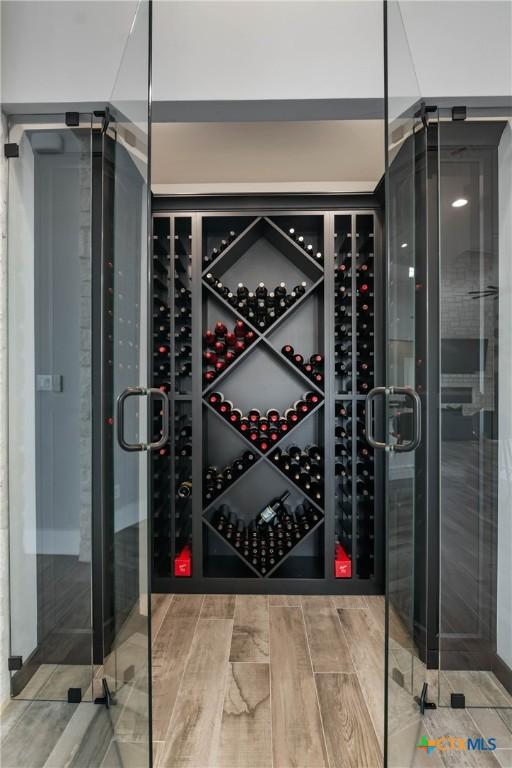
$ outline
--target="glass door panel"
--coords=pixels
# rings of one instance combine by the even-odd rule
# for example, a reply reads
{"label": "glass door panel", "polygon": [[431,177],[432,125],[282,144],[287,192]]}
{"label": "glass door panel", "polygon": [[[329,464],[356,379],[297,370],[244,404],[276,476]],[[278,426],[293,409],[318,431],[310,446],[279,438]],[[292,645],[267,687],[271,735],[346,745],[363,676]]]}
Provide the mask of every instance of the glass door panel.
{"label": "glass door panel", "polygon": [[439,704],[450,707],[452,694],[464,694],[466,707],[512,707],[511,557],[512,547],[510,504],[510,404],[507,391],[510,379],[510,236],[507,219],[512,171],[510,125],[504,112],[502,121],[468,121],[461,125],[451,122],[440,122],[440,390],[440,455]]}
{"label": "glass door panel", "polygon": [[387,265],[387,312],[385,418],[387,537],[387,688],[386,711],[387,763],[392,768],[416,765],[419,754],[416,746],[422,734],[422,724],[417,700],[426,678],[419,606],[424,605],[425,584],[421,578],[425,528],[422,497],[423,445],[421,439],[425,391],[422,387],[422,323],[424,304],[426,250],[425,227],[427,132],[421,117],[420,93],[398,2],[388,2],[386,6],[387,26],[386,54],[387,74],[387,162],[386,185]]}
{"label": "glass door panel", "polygon": [[148,526],[148,374],[148,289],[151,284],[148,255],[149,158],[149,57],[150,3],[140,0],[111,97],[106,119],[109,123],[104,135],[104,259],[105,263],[104,296],[106,326],[104,335],[106,368],[104,387],[105,417],[111,426],[112,470],[111,506],[112,514],[107,533],[110,550],[109,570],[111,623],[104,669],[104,679],[116,703],[110,710],[114,735],[111,749],[120,765],[151,765],[151,693]]}
{"label": "glass door panel", "polygon": [[68,700],[70,688],[84,701],[92,699],[92,618],[91,614],[92,536],[92,472],[91,251],[92,137],[91,115],[81,115],[78,127],[66,127],[63,115],[22,116],[10,130],[8,142],[18,145],[18,156],[9,159],[8,258],[9,440],[10,588],[11,694],[24,699]]}

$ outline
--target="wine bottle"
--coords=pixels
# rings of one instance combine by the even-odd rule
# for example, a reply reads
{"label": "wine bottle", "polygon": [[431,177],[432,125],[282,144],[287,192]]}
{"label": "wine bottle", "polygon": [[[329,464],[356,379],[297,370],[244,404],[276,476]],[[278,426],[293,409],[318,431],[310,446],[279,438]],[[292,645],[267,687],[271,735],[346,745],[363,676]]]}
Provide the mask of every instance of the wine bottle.
{"label": "wine bottle", "polygon": [[236,293],[237,297],[240,301],[246,301],[249,295],[249,290],[243,283],[239,283],[237,287],[237,289]]}
{"label": "wine bottle", "polygon": [[266,299],[267,295],[268,295],[268,291],[264,283],[260,282],[257,287],[255,291],[255,296],[256,294],[257,299],[262,299],[262,300]]}
{"label": "wine bottle", "polygon": [[234,331],[234,335],[238,338],[244,338],[248,330],[244,322],[240,320],[237,320],[235,324]]}
{"label": "wine bottle", "polygon": [[283,505],[285,500],[289,497],[290,493],[287,489],[280,497],[276,497],[259,512],[255,522],[258,527],[264,527],[273,524],[276,519],[282,513],[284,509]]}
{"label": "wine bottle", "polygon": [[261,415],[259,410],[257,409],[250,409],[248,413],[248,418],[252,425],[258,423]]}
{"label": "wine bottle", "polygon": [[177,493],[178,497],[183,498],[187,498],[191,496],[192,492],[192,483],[189,481],[184,481],[179,484],[177,489]]}

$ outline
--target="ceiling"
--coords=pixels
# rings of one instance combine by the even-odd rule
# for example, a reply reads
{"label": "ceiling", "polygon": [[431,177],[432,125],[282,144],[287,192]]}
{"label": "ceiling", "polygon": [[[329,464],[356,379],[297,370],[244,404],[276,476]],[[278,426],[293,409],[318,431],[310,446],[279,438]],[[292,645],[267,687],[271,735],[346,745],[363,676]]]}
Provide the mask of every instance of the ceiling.
{"label": "ceiling", "polygon": [[382,120],[333,120],[329,121],[214,123],[157,123],[153,125],[152,142],[152,186],[155,193],[204,193],[218,191],[232,192],[269,191],[324,192],[372,191],[384,173],[384,125]]}

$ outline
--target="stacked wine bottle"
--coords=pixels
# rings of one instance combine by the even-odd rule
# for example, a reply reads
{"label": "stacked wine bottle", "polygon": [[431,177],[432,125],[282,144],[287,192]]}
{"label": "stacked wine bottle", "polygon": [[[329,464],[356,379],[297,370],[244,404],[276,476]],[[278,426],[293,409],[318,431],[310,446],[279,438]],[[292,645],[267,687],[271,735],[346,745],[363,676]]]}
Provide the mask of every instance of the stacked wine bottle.
{"label": "stacked wine bottle", "polygon": [[322,519],[321,513],[306,500],[292,511],[285,502],[290,493],[286,490],[282,495],[269,502],[250,523],[239,517],[224,504],[213,514],[212,525],[221,536],[262,576],[267,576]]}
{"label": "stacked wine bottle", "polygon": [[184,229],[185,221],[181,226],[181,230],[176,232],[174,239],[174,327],[175,389],[177,393],[191,394],[192,360],[191,356],[192,348],[192,314],[191,281],[190,232]]}
{"label": "stacked wine bottle", "polygon": [[[338,383],[338,393],[352,393],[352,358],[353,354],[352,323],[352,288],[351,253],[340,252],[335,274],[335,372]],[[345,246],[351,241],[348,239],[343,241]]]}
{"label": "stacked wine bottle", "polygon": [[294,347],[288,344],[282,347],[281,351],[284,356],[288,359],[300,370],[318,386],[322,388],[324,381],[324,359],[323,355],[319,353],[315,353],[310,356],[307,362],[300,353],[295,352]]}
{"label": "stacked wine bottle", "polygon": [[324,497],[324,468],[323,449],[313,444],[303,449],[295,445],[284,449],[276,448],[270,456],[271,460],[298,486],[313,500],[318,504],[322,504]]}
{"label": "stacked wine bottle", "polygon": [[237,289],[233,291],[209,272],[205,277],[207,284],[244,317],[258,331],[263,332],[300,299],[306,293],[307,283],[303,281],[288,292],[285,283],[281,282],[273,291],[269,291],[263,282],[260,282],[254,291],[250,291],[248,287],[239,282]]}
{"label": "stacked wine bottle", "polygon": [[[152,378],[153,386],[159,388],[167,393],[171,391],[171,303],[169,291],[170,274],[170,229],[167,222],[161,221],[155,224],[153,238],[153,355]],[[171,519],[169,501],[169,492],[171,480],[171,466],[169,460],[170,442],[162,448],[151,454],[152,474],[152,482],[151,486],[154,526],[153,554],[156,559],[166,563],[169,547],[170,549]],[[162,431],[162,407],[159,400],[152,400],[152,439],[160,439]]]}
{"label": "stacked wine bottle", "polygon": [[211,465],[206,468],[203,475],[203,481],[204,501],[207,506],[221,494],[249,469],[257,461],[257,455],[253,451],[247,450],[238,458],[230,464],[220,470],[216,467]]}
{"label": "stacked wine bottle", "polygon": [[323,263],[323,255],[321,251],[315,248],[311,242],[307,242],[307,237],[297,231],[296,227],[289,227],[287,231],[288,236],[292,239],[312,258],[318,263]]}
{"label": "stacked wine bottle", "polygon": [[250,409],[246,415],[230,401],[225,400],[223,394],[219,392],[210,392],[207,396],[207,402],[241,434],[264,454],[295,426],[303,420],[322,400],[321,396],[316,392],[311,391],[306,393],[282,414],[276,409],[271,408],[263,414],[258,408]]}
{"label": "stacked wine bottle", "polygon": [[219,240],[218,246],[212,248],[211,252],[203,254],[203,265],[206,267],[218,257],[236,238],[238,234],[233,230],[229,230],[223,239]]}
{"label": "stacked wine bottle", "polygon": [[176,405],[174,421],[175,501],[175,552],[179,553],[184,547],[190,544],[191,534],[192,506],[192,423],[190,407],[189,403],[184,402]]}
{"label": "stacked wine bottle", "polygon": [[357,570],[360,577],[368,578],[374,573],[374,517],[375,513],[374,498],[375,491],[374,454],[373,450],[366,441],[366,409],[364,400],[357,403],[357,447],[356,470],[356,498],[358,542],[357,559]]}
{"label": "stacked wine bottle", "polygon": [[374,376],[374,352],[373,348],[374,324],[374,265],[372,220],[365,221],[367,217],[360,216],[358,220],[358,230],[356,234],[356,316],[357,338],[357,390],[359,394],[367,394],[373,386]]}
{"label": "stacked wine bottle", "polygon": [[233,330],[229,331],[226,325],[220,321],[216,323],[213,331],[209,329],[204,332],[203,339],[204,383],[209,384],[214,381],[217,376],[234,362],[236,358],[252,344],[256,337],[255,332],[248,328],[244,322],[240,320],[235,323]]}

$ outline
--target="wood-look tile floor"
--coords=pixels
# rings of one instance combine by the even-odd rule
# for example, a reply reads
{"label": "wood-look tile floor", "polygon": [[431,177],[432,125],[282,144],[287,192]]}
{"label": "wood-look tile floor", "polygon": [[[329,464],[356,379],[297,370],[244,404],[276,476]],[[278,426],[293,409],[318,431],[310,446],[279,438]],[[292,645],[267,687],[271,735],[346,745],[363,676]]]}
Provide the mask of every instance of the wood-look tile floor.
{"label": "wood-look tile floor", "polygon": [[[384,620],[383,597],[344,597],[156,595],[152,599],[154,766],[159,768],[381,768],[384,718]],[[55,701],[11,701],[1,713],[2,727],[1,763],[3,768],[147,768],[147,750],[142,741],[148,701],[134,689],[126,702],[120,696],[113,721],[105,716],[105,709],[91,704],[72,705]],[[512,768],[512,710],[474,709],[462,711],[440,709],[421,719],[408,689],[417,687],[413,669],[408,683],[407,637],[398,621],[391,621],[391,652],[399,683],[391,682],[391,768],[479,768]],[[499,748],[495,753],[425,754],[414,747],[422,735],[432,738],[447,734],[496,736]],[[469,673],[466,682],[494,697],[494,681],[483,673]],[[459,683],[447,675],[445,686]]]}
{"label": "wood-look tile floor", "polygon": [[[168,606],[159,623],[153,647],[154,740],[158,743],[156,768],[377,768],[382,765],[383,697],[383,635],[363,598],[267,596],[177,596],[168,600]],[[372,631],[357,637],[358,623],[371,623]]]}

